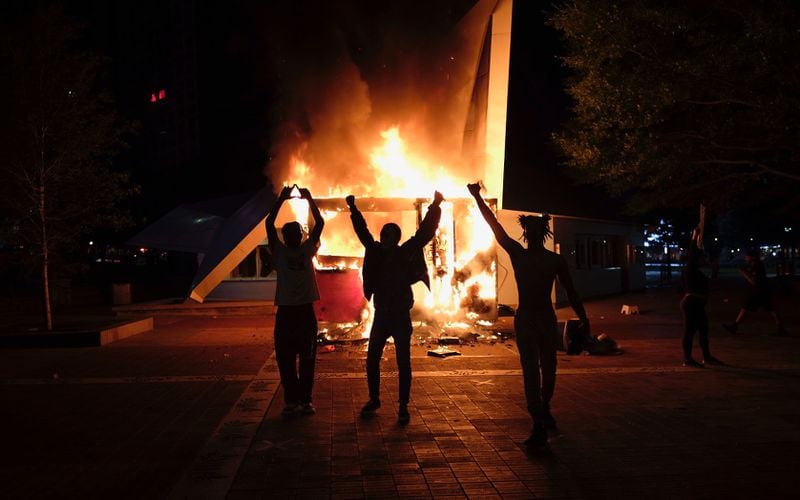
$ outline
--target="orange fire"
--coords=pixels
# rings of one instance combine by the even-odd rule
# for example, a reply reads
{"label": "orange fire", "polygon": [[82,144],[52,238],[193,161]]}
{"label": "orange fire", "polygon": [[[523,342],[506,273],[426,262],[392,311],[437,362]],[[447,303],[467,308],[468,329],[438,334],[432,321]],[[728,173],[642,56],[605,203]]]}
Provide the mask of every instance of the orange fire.
{"label": "orange fire", "polygon": [[[350,194],[360,197],[386,198],[429,199],[435,189],[443,193],[447,201],[442,204],[443,214],[435,239],[426,250],[431,281],[431,292],[415,287],[416,302],[425,317],[443,326],[459,327],[460,322],[493,316],[496,311],[496,262],[494,258],[494,236],[466,191],[466,184],[475,180],[460,178],[451,174],[445,166],[433,164],[409,149],[402,138],[398,127],[393,127],[381,132],[382,142],[370,150],[368,170],[373,181],[354,185],[335,183],[324,186],[319,185],[324,181],[302,157],[301,153],[292,158],[289,175],[285,185],[308,186],[317,198],[342,198]],[[321,210],[326,223],[319,252],[321,256],[363,257],[364,248],[349,228],[349,216],[337,210]],[[292,199],[289,203],[295,220],[308,221],[308,207],[304,200]],[[361,323],[371,322],[371,309],[364,311]],[[374,235],[380,227],[371,227]]]}

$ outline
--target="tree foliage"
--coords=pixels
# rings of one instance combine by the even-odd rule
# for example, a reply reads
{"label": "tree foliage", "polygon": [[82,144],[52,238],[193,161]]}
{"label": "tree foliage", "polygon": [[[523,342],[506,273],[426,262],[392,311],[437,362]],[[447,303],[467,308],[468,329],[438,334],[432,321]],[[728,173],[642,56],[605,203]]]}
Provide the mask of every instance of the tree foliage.
{"label": "tree foliage", "polygon": [[555,139],[579,179],[605,186],[612,194],[629,196],[633,211],[645,211],[660,207],[694,206],[702,201],[714,208],[755,205],[770,201],[772,208],[785,211],[798,208],[800,181],[800,64],[797,52],[800,47],[800,17],[789,0],[700,0],[692,2],[585,0],[570,0],[556,7],[549,20],[563,35],[567,47],[563,61],[572,74],[566,89],[574,101],[573,117]]}
{"label": "tree foliage", "polygon": [[112,158],[125,146],[124,139],[130,128],[116,113],[111,95],[101,88],[102,58],[80,47],[77,28],[58,9],[35,10],[30,18],[4,28],[1,54],[0,91],[2,133],[0,139],[0,181],[3,185],[2,208],[10,233],[4,237],[29,250],[42,270],[45,301],[49,312],[49,265],[93,230],[102,227],[114,227],[126,219],[115,207],[130,191],[127,174],[112,168]]}

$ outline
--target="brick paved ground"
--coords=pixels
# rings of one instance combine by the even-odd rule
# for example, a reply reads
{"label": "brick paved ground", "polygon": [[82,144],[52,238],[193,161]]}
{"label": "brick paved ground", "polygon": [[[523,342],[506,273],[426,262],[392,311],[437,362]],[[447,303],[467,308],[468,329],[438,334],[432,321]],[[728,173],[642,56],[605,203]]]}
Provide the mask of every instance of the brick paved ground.
{"label": "brick paved ground", "polygon": [[[271,498],[453,497],[458,498],[786,498],[795,496],[800,438],[800,310],[797,296],[784,297],[781,304],[793,335],[787,339],[762,335],[772,329],[768,316],[754,317],[736,338],[720,332],[719,323],[735,314],[740,288],[731,283],[714,292],[710,308],[713,326],[712,349],[730,366],[694,371],[680,367],[678,295],[667,289],[590,302],[587,307],[596,333],[606,332],[619,341],[626,354],[612,357],[560,356],[557,395],[553,405],[561,431],[551,438],[550,453],[528,457],[520,445],[529,430],[515,348],[513,343],[460,348],[465,356],[441,360],[425,356],[426,345],[414,347],[411,422],[406,428],[396,425],[394,354],[389,348],[384,363],[384,406],[373,420],[360,420],[358,410],[367,397],[363,374],[363,352],[358,346],[319,356],[315,401],[318,415],[285,421],[280,418],[282,392],[274,393],[275,367],[270,361],[272,325],[268,318],[175,318],[158,320],[155,330],[99,349],[0,349],[0,444],[0,475],[4,498],[163,498],[192,491],[190,497]],[[623,318],[618,313],[621,303],[638,303],[643,315]],[[222,467],[219,456],[233,456],[232,449],[241,455]]]}
{"label": "brick paved ground", "polygon": [[[318,356],[319,376],[315,390],[316,415],[285,420],[280,415],[282,396],[278,392],[248,451],[227,498],[408,498],[790,498],[796,495],[800,482],[796,475],[800,437],[800,344],[796,337],[782,338],[761,335],[774,329],[768,317],[753,317],[737,338],[721,333],[719,322],[735,313],[739,290],[734,286],[718,291],[709,307],[713,323],[712,348],[729,366],[696,370],[680,367],[678,296],[669,289],[593,302],[588,306],[596,332],[606,331],[620,342],[626,354],[612,357],[559,356],[559,377],[554,409],[560,428],[550,439],[550,452],[529,456],[521,444],[531,429],[513,345],[462,347],[463,357],[440,360],[425,356],[426,346],[414,347],[412,363],[417,374],[412,391],[411,422],[406,428],[397,424],[393,351],[388,350],[384,362],[383,407],[374,419],[359,419],[358,411],[367,398],[362,349],[352,348]],[[622,317],[617,313],[622,302],[640,304],[642,316]],[[790,326],[797,325],[797,313],[791,306],[795,296],[782,301]],[[559,310],[559,316],[568,317],[571,311]]]}
{"label": "brick paved ground", "polygon": [[154,331],[103,347],[72,349],[0,349],[0,447],[0,481],[3,498],[164,498],[184,469],[190,464],[217,425],[240,396],[243,389],[271,353],[271,323],[261,318],[234,318],[222,320],[199,318],[170,318],[158,320]]}

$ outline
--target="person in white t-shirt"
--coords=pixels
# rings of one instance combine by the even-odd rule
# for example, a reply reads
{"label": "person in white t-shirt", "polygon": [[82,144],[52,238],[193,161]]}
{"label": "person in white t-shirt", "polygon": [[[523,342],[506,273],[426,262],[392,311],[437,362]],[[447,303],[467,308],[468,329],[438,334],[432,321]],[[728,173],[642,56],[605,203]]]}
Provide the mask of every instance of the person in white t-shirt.
{"label": "person in white t-shirt", "polygon": [[[278,238],[275,221],[282,204],[291,197],[292,187],[286,186],[281,192],[265,222],[268,242],[277,276],[275,303],[278,307],[274,328],[276,358],[284,391],[285,406],[282,413],[286,417],[299,411],[304,414],[315,414],[312,398],[316,352],[317,324],[313,302],[320,299],[312,260],[318,249],[324,221],[308,189],[299,188],[301,198],[307,200],[314,222],[308,238],[303,241],[303,231],[300,222],[290,222],[284,225],[281,230],[283,241]],[[297,365],[299,356],[299,374]]]}

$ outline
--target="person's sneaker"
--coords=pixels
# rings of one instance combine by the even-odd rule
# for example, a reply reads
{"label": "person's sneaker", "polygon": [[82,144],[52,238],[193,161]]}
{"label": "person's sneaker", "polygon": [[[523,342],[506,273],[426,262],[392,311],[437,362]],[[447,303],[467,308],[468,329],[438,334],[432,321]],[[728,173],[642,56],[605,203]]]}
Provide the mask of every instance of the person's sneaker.
{"label": "person's sneaker", "polygon": [[723,328],[727,331],[732,334],[736,334],[738,330],[738,324],[736,323],[728,323],[730,324],[723,323]]}
{"label": "person's sneaker", "polygon": [[530,435],[528,439],[524,441],[525,446],[530,450],[535,450],[545,448],[547,445],[547,432],[543,424],[534,424],[533,428]]}
{"label": "person's sneaker", "polygon": [[398,420],[400,424],[407,424],[410,420],[410,415],[406,404],[400,404],[398,412]]}
{"label": "person's sneaker", "polygon": [[704,357],[703,364],[706,365],[712,365],[721,366],[725,364],[724,362],[712,356],[706,356],[708,357]]}
{"label": "person's sneaker", "polygon": [[283,417],[291,416],[295,414],[298,408],[298,405],[296,404],[291,403],[287,403],[284,407],[281,413]]}
{"label": "person's sneaker", "polygon": [[556,428],[557,424],[555,419],[552,415],[549,405],[544,405],[542,413],[542,423],[545,428],[551,430]]}
{"label": "person's sneaker", "polygon": [[703,368],[703,365],[691,358],[684,360],[683,365],[684,367],[697,368]]}
{"label": "person's sneaker", "polygon": [[372,414],[381,407],[381,401],[377,398],[370,398],[368,402],[362,407],[361,412],[363,414]]}
{"label": "person's sneaker", "polygon": [[315,408],[311,402],[307,402],[309,403],[303,403],[299,405],[299,412],[305,415],[312,415],[316,413],[316,409]]}

